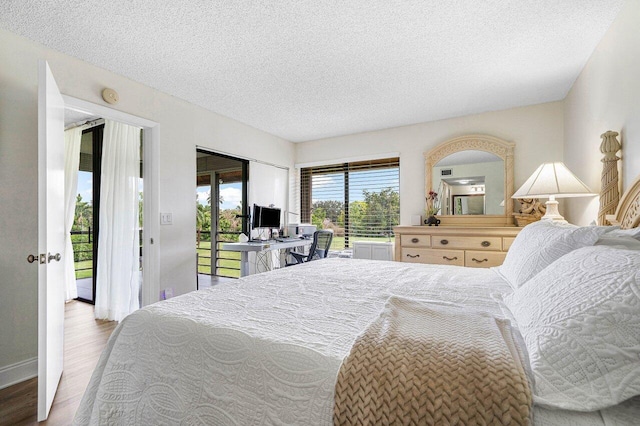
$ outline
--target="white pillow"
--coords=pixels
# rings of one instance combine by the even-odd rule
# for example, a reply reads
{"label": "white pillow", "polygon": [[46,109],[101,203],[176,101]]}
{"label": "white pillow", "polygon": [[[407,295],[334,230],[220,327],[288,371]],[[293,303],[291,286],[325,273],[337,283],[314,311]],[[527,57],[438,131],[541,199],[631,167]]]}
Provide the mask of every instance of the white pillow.
{"label": "white pillow", "polygon": [[600,237],[594,245],[600,245],[626,249],[633,250],[640,250],[640,239],[636,239],[630,236],[622,235],[617,236],[615,235],[607,234]]}
{"label": "white pillow", "polygon": [[625,236],[634,238],[640,240],[640,227],[636,227],[638,228],[624,229],[616,229],[609,232],[609,235],[620,236]]}
{"label": "white pillow", "polygon": [[505,302],[514,317],[526,343],[535,379],[535,402],[546,406],[581,411],[592,411],[615,405],[640,393],[640,252],[603,246],[593,246],[575,250],[556,261],[510,295],[504,297]]}
{"label": "white pillow", "polygon": [[578,227],[574,225],[564,224],[546,220],[542,220],[526,226],[518,235],[508,251],[504,263],[496,270],[516,289],[532,277],[554,261],[573,250],[586,246],[592,246],[605,231],[602,227]]}

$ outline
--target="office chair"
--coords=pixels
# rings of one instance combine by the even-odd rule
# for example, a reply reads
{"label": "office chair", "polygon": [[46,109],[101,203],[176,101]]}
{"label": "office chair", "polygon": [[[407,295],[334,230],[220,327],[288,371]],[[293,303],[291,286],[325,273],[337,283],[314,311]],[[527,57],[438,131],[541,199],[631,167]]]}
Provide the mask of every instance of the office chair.
{"label": "office chair", "polygon": [[301,254],[303,253],[289,252],[295,261],[295,263],[287,263],[286,266],[290,266],[305,263],[314,260],[322,259],[327,257],[333,236],[333,232],[326,230],[315,231],[313,237],[313,242],[307,255]]}

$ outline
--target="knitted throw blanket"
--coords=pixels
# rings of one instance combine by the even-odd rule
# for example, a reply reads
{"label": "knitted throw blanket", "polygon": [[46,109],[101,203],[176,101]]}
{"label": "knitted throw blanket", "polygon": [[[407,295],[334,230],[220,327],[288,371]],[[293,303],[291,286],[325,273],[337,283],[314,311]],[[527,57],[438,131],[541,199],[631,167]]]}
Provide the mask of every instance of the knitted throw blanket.
{"label": "knitted throw blanket", "polygon": [[340,369],[335,389],[334,425],[413,425],[531,425],[532,396],[523,366],[522,355],[514,343],[508,322],[496,319],[487,314],[469,311],[461,307],[421,302],[391,297],[381,314],[357,339]]}

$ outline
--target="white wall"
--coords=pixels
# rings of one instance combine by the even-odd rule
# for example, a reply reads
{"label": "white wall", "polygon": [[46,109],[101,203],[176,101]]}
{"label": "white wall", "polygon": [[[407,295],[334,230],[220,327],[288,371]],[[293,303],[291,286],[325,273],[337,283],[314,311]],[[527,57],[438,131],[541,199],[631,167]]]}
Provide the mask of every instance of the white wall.
{"label": "white wall", "polygon": [[[609,129],[621,133],[619,139],[622,144],[622,170],[623,190],[627,188],[640,173],[640,32],[637,27],[640,22],[640,3],[636,0],[628,0],[609,30],[596,49],[566,98],[564,111],[565,131],[564,163],[596,193],[600,191],[601,155],[599,148],[601,142],[600,135]],[[566,217],[570,222],[578,224],[587,224],[596,219],[599,205],[598,198],[560,200],[568,206]]]}
{"label": "white wall", "polygon": [[0,31],[0,162],[0,323],[0,368],[34,357],[37,352],[37,266],[26,263],[26,255],[37,252],[37,61],[41,58],[48,60],[62,93],[101,105],[106,105],[101,98],[102,89],[109,86],[120,93],[120,103],[113,108],[160,123],[159,184],[160,212],[173,212],[173,226],[160,226],[160,288],[173,287],[176,295],[195,290],[195,221],[196,145],[245,158],[256,159],[291,168],[294,162],[294,149],[291,143],[228,118],[219,115],[87,63],[49,49],[7,31]]}
{"label": "white wall", "polygon": [[425,199],[425,167],[423,154],[443,142],[452,138],[469,134],[485,134],[498,137],[515,143],[515,191],[543,161],[561,161],[563,154],[563,102],[554,102],[533,106],[486,113],[377,131],[296,144],[296,163],[302,163],[329,160],[392,152],[400,152],[400,193],[401,225],[410,225],[411,215],[419,214],[424,215]]}

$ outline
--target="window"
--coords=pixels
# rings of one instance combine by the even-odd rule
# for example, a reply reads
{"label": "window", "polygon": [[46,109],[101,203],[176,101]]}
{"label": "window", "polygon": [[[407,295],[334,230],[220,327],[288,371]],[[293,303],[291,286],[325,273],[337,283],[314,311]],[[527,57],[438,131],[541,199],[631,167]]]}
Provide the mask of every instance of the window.
{"label": "window", "polygon": [[300,174],[301,188],[301,222],[314,224],[320,229],[331,229],[335,233],[331,249],[340,250],[347,248],[355,241],[388,241],[393,235],[393,226],[399,225],[399,157],[387,159],[346,163],[326,166],[302,168]]}

